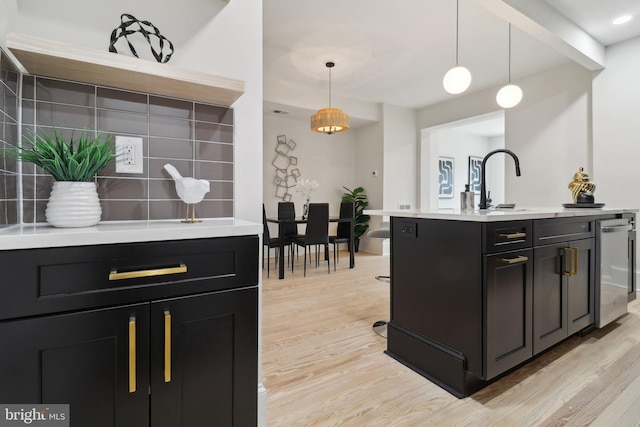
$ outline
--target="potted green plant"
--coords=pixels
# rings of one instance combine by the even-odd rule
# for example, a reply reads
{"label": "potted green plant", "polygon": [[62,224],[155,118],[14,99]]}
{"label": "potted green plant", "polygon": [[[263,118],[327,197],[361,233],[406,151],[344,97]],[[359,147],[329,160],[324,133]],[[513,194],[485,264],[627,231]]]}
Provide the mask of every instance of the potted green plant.
{"label": "potted green plant", "polygon": [[353,202],[355,214],[354,221],[354,239],[355,237],[354,245],[355,251],[358,252],[359,248],[359,238],[365,233],[369,227],[370,216],[363,213],[369,203],[363,187],[358,187],[351,190],[346,187],[342,187],[346,190],[342,197],[342,202]]}
{"label": "potted green plant", "polygon": [[112,137],[98,133],[93,138],[87,130],[82,131],[78,138],[74,138],[74,132],[67,141],[61,131],[54,129],[52,133],[40,132],[33,132],[24,137],[22,145],[11,144],[3,151],[10,155],[14,155],[23,161],[33,163],[52,175],[55,180],[45,212],[47,222],[56,227],[83,227],[95,225],[99,222],[102,212],[94,179],[95,175],[105,167],[115,162],[116,156]]}

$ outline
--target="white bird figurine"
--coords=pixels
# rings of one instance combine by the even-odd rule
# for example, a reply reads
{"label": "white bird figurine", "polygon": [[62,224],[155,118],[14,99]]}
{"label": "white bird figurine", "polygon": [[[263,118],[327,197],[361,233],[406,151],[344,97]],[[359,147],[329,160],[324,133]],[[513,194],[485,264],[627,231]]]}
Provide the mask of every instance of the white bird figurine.
{"label": "white bird figurine", "polygon": [[[191,177],[183,177],[173,165],[165,163],[164,168],[171,176],[175,182],[176,191],[181,200],[186,204],[186,220],[182,222],[190,223],[201,222],[201,220],[195,220],[195,204],[203,200],[205,194],[210,191],[210,185],[209,181],[201,179],[195,179]],[[189,219],[189,206],[191,206],[191,219]]]}

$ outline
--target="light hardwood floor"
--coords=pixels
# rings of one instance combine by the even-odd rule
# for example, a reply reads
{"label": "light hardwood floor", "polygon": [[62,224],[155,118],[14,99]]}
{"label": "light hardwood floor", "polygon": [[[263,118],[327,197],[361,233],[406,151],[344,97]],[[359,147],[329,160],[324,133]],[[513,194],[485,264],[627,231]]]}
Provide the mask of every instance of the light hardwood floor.
{"label": "light hardwood floor", "polygon": [[348,269],[348,253],[342,253],[338,271],[327,275],[326,266],[307,268],[307,278],[303,277],[301,256],[293,274],[288,271],[284,280],[279,280],[272,264],[271,279],[263,271],[263,378],[267,393],[267,410],[268,426],[591,426],[613,427],[640,426],[640,304],[637,299],[629,305],[630,312],[616,322],[582,337],[573,337],[472,396],[459,400],[383,353],[387,342],[372,331],[372,322],[389,317],[389,285],[375,280],[374,276],[388,272],[390,258],[358,253],[355,270]]}

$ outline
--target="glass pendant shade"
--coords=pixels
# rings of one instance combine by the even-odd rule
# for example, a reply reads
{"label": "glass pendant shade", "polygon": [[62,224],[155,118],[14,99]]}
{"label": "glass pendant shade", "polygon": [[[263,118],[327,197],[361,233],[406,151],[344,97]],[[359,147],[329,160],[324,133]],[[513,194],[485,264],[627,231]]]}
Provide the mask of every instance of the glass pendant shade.
{"label": "glass pendant shade", "polygon": [[345,131],[349,129],[349,116],[341,111],[343,110],[336,108],[325,108],[317,111],[318,112],[311,117],[311,129],[314,131],[329,134]]}
{"label": "glass pendant shade", "polygon": [[499,106],[503,108],[511,108],[517,105],[521,100],[523,96],[523,93],[519,86],[512,84],[508,84],[500,89],[496,96],[496,100]]}
{"label": "glass pendant shade", "polygon": [[470,72],[467,68],[460,66],[456,66],[448,71],[445,75],[443,79],[443,85],[446,91],[451,94],[458,94],[464,92],[470,85],[472,77]]}

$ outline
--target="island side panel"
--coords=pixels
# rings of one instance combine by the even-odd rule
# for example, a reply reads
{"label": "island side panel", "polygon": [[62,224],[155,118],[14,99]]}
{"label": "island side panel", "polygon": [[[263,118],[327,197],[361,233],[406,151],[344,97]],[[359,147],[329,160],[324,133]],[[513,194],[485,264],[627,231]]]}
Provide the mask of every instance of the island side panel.
{"label": "island side panel", "polygon": [[[392,266],[391,301],[391,327],[399,326],[414,333],[419,337],[426,337],[425,343],[434,341],[462,355],[466,364],[466,370],[480,377],[482,373],[482,328],[483,322],[482,299],[482,225],[478,222],[423,219],[392,217],[391,262]],[[394,353],[394,334],[390,333],[388,347],[390,353]],[[421,365],[415,359],[412,364],[428,373],[430,367]]]}

